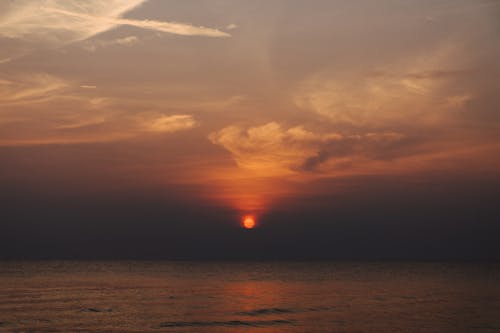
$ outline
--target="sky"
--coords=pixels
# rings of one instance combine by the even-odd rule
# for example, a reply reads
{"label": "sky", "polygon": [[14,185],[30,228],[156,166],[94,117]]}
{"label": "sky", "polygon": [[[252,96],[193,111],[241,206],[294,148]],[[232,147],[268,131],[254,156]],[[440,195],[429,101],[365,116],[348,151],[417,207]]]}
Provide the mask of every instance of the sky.
{"label": "sky", "polygon": [[[381,1],[303,0],[12,0],[0,2],[0,206],[0,259],[72,258],[197,259],[426,259],[500,260],[500,1],[494,0]],[[249,214],[255,218],[256,228],[245,231],[240,221]]]}

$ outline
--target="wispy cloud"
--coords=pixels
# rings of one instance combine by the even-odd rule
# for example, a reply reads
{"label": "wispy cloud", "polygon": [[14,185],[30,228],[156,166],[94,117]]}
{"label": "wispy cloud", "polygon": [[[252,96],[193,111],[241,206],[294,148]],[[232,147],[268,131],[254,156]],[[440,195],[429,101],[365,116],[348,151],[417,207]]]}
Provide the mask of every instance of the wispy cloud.
{"label": "wispy cloud", "polygon": [[41,102],[46,100],[63,91],[69,86],[68,82],[57,77],[43,73],[39,73],[35,74],[27,74],[5,80],[0,80],[0,105],[6,106],[10,105]]}
{"label": "wispy cloud", "polygon": [[[418,125],[428,127],[450,117],[452,104],[446,102],[449,98],[457,95],[456,87],[452,87],[454,83],[472,76],[473,70],[462,68],[452,62],[459,52],[456,46],[446,44],[440,46],[424,55],[412,56],[397,63],[386,65],[380,70],[374,70],[367,73],[361,73],[354,70],[343,77],[328,71],[314,74],[310,78],[303,81],[295,96],[295,104],[302,109],[314,112],[337,126],[351,126],[371,128],[384,127],[388,128],[399,127],[403,124],[407,127],[414,127]],[[471,96],[470,92],[463,87],[457,94]]]}
{"label": "wispy cloud", "polygon": [[191,36],[223,37],[229,37],[229,34],[220,30],[201,26],[194,26],[189,24],[151,20],[137,20],[121,18],[110,16],[100,17],[77,12],[74,12],[57,8],[47,8],[46,11],[50,14],[58,14],[72,18],[78,19],[84,21],[91,22],[100,26],[112,26],[125,25],[162,32],[180,35]]}
{"label": "wispy cloud", "polygon": [[87,41],[83,43],[82,48],[90,52],[93,52],[100,48],[103,48],[113,46],[131,46],[137,44],[140,40],[135,36],[126,36],[128,37],[119,38],[111,40],[104,40],[94,39]]}
{"label": "wispy cloud", "polygon": [[160,115],[153,117],[148,117],[143,120],[143,126],[144,130],[152,132],[161,133],[170,133],[190,129],[198,125],[197,123],[191,115]]}
{"label": "wispy cloud", "polygon": [[[82,1],[74,0],[14,0],[2,6],[3,13],[0,17],[0,37],[15,39],[20,39],[35,45],[41,45],[61,46],[72,42],[84,40],[121,25],[125,25],[167,33],[188,36],[226,37],[231,36],[226,32],[211,28],[182,23],[151,20],[138,20],[121,17],[127,12],[146,2],[146,0],[109,0],[105,1],[95,0]],[[132,38],[121,42],[133,42]]]}
{"label": "wispy cloud", "polygon": [[155,108],[148,105],[137,103],[134,108],[127,109],[122,102],[116,99],[97,95],[99,93],[94,85],[79,85],[78,83],[44,73],[12,75],[0,80],[0,146],[32,145],[47,144],[70,144],[90,142],[105,142],[123,140],[141,136],[158,135],[188,130],[198,126],[198,122],[191,114],[171,114],[160,111],[137,112],[146,108]]}

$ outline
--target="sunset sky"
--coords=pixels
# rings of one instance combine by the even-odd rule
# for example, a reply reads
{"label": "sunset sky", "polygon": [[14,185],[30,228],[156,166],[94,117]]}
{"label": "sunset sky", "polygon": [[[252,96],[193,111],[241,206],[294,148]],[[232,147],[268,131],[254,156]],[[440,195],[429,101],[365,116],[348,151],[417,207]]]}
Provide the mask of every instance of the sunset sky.
{"label": "sunset sky", "polygon": [[[0,256],[6,258],[58,257],[247,258],[500,258],[500,1],[493,0],[382,1],[298,0],[12,0],[0,2],[0,203],[3,212],[0,223]],[[254,216],[257,228],[245,231],[240,225],[243,216]]]}

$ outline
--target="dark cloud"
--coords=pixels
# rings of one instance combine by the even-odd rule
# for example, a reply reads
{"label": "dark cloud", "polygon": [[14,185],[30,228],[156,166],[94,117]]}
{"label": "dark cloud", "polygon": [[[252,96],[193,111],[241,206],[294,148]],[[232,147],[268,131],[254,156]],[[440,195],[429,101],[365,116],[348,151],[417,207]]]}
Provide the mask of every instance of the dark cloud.
{"label": "dark cloud", "polygon": [[[323,143],[318,146],[318,152],[304,161],[297,170],[304,171],[317,171],[320,166],[326,162],[335,158],[350,157],[357,159],[376,160],[388,161],[425,152],[424,144],[426,139],[415,136],[406,136],[394,133],[374,133],[370,134],[349,137],[338,140],[330,141]],[[341,161],[339,167],[351,167],[351,163],[345,164],[345,161]]]}

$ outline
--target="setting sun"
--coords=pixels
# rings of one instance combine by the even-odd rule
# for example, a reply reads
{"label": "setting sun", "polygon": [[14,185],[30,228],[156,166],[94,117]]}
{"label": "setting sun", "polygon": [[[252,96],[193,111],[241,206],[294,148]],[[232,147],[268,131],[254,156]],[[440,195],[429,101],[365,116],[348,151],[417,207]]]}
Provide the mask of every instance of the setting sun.
{"label": "setting sun", "polygon": [[255,219],[253,216],[247,215],[248,216],[244,216],[242,222],[242,226],[247,229],[252,229],[256,226]]}

